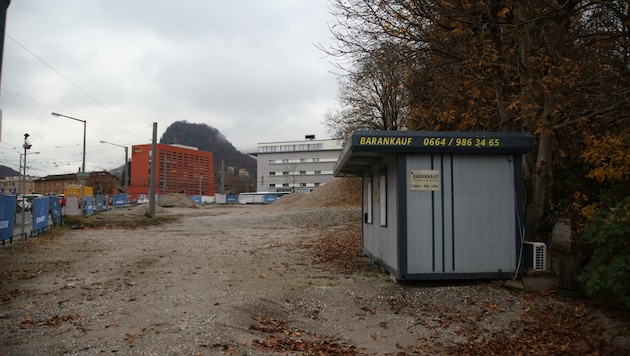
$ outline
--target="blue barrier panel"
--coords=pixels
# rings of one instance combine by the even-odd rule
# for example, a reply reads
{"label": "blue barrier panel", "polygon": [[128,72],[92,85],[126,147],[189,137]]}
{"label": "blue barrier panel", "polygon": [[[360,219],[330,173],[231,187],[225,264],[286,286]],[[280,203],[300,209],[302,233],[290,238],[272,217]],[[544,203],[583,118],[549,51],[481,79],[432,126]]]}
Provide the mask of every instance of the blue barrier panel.
{"label": "blue barrier panel", "polygon": [[56,223],[63,224],[63,219],[61,206],[59,200],[60,199],[52,198],[49,202],[49,206],[52,218],[53,223]]}
{"label": "blue barrier panel", "polygon": [[94,200],[92,196],[87,196],[86,199],[86,214],[89,215],[93,215],[94,213]]}
{"label": "blue barrier panel", "polygon": [[267,194],[265,195],[264,196],[264,203],[271,203],[277,200],[277,195],[273,194]]}
{"label": "blue barrier panel", "polygon": [[105,210],[104,202],[105,200],[104,195],[100,194],[99,193],[96,197],[96,207],[97,211],[101,211]]}
{"label": "blue barrier panel", "polygon": [[202,197],[199,195],[196,195],[188,197],[193,201],[200,204],[202,203]]}
{"label": "blue barrier panel", "polygon": [[13,234],[16,206],[17,201],[15,195],[0,195],[0,240],[10,240]]}
{"label": "blue barrier panel", "polygon": [[112,205],[115,207],[118,206],[123,206],[127,204],[127,195],[125,194],[115,194],[114,197]]}
{"label": "blue barrier panel", "polygon": [[226,198],[226,203],[238,203],[238,195],[227,195]]}
{"label": "blue barrier panel", "polygon": [[48,225],[49,209],[50,205],[49,201],[49,197],[42,197],[40,198],[36,198],[33,203],[32,209],[33,217],[33,230],[41,230],[45,229]]}

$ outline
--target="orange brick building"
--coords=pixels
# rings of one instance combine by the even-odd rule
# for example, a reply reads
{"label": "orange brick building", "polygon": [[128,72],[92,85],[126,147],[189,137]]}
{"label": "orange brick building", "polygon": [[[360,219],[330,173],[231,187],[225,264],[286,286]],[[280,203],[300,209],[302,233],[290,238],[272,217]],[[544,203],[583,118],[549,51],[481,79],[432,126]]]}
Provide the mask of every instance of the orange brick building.
{"label": "orange brick building", "polygon": [[[194,195],[215,196],[214,184],[213,156],[211,152],[201,151],[193,147],[179,145],[157,144],[156,177],[156,194],[161,195],[172,193],[181,193],[189,196]],[[151,156],[152,144],[132,146],[130,181],[128,190],[129,198],[134,199],[141,195],[148,195],[150,182]]]}

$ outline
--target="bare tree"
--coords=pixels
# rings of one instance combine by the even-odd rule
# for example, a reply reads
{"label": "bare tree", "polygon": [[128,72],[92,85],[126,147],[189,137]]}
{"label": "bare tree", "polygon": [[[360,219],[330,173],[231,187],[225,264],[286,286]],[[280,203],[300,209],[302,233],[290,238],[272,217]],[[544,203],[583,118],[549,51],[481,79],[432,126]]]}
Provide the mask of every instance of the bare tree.
{"label": "bare tree", "polygon": [[394,44],[383,44],[368,56],[364,57],[356,63],[356,69],[339,78],[339,107],[336,111],[328,113],[326,124],[336,138],[345,138],[352,131],[358,129],[394,130],[404,129],[409,117],[407,91],[405,86],[410,66],[400,56]]}

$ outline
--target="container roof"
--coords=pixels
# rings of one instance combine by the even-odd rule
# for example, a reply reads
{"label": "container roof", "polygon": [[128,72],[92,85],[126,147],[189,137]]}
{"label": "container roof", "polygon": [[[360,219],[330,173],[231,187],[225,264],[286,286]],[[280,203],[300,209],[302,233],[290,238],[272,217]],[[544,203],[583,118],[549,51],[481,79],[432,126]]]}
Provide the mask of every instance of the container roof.
{"label": "container roof", "polygon": [[346,143],[334,168],[334,175],[340,177],[349,175],[362,176],[365,172],[369,172],[371,167],[380,162],[382,157],[389,154],[421,153],[472,154],[522,154],[530,152],[533,147],[533,139],[531,133],[507,132],[454,132],[432,131],[385,131],[359,130],[353,132]]}

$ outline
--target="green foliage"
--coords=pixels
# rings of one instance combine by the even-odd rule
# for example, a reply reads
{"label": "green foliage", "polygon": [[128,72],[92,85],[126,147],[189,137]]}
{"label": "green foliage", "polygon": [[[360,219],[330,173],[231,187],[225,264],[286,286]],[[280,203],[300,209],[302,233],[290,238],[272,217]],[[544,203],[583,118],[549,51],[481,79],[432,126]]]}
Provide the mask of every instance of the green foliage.
{"label": "green foliage", "polygon": [[582,275],[579,280],[585,284],[587,295],[599,300],[608,301],[615,303],[622,303],[626,308],[630,308],[630,197],[626,197],[613,208],[601,212],[589,226],[582,237],[593,244],[593,254]]}

